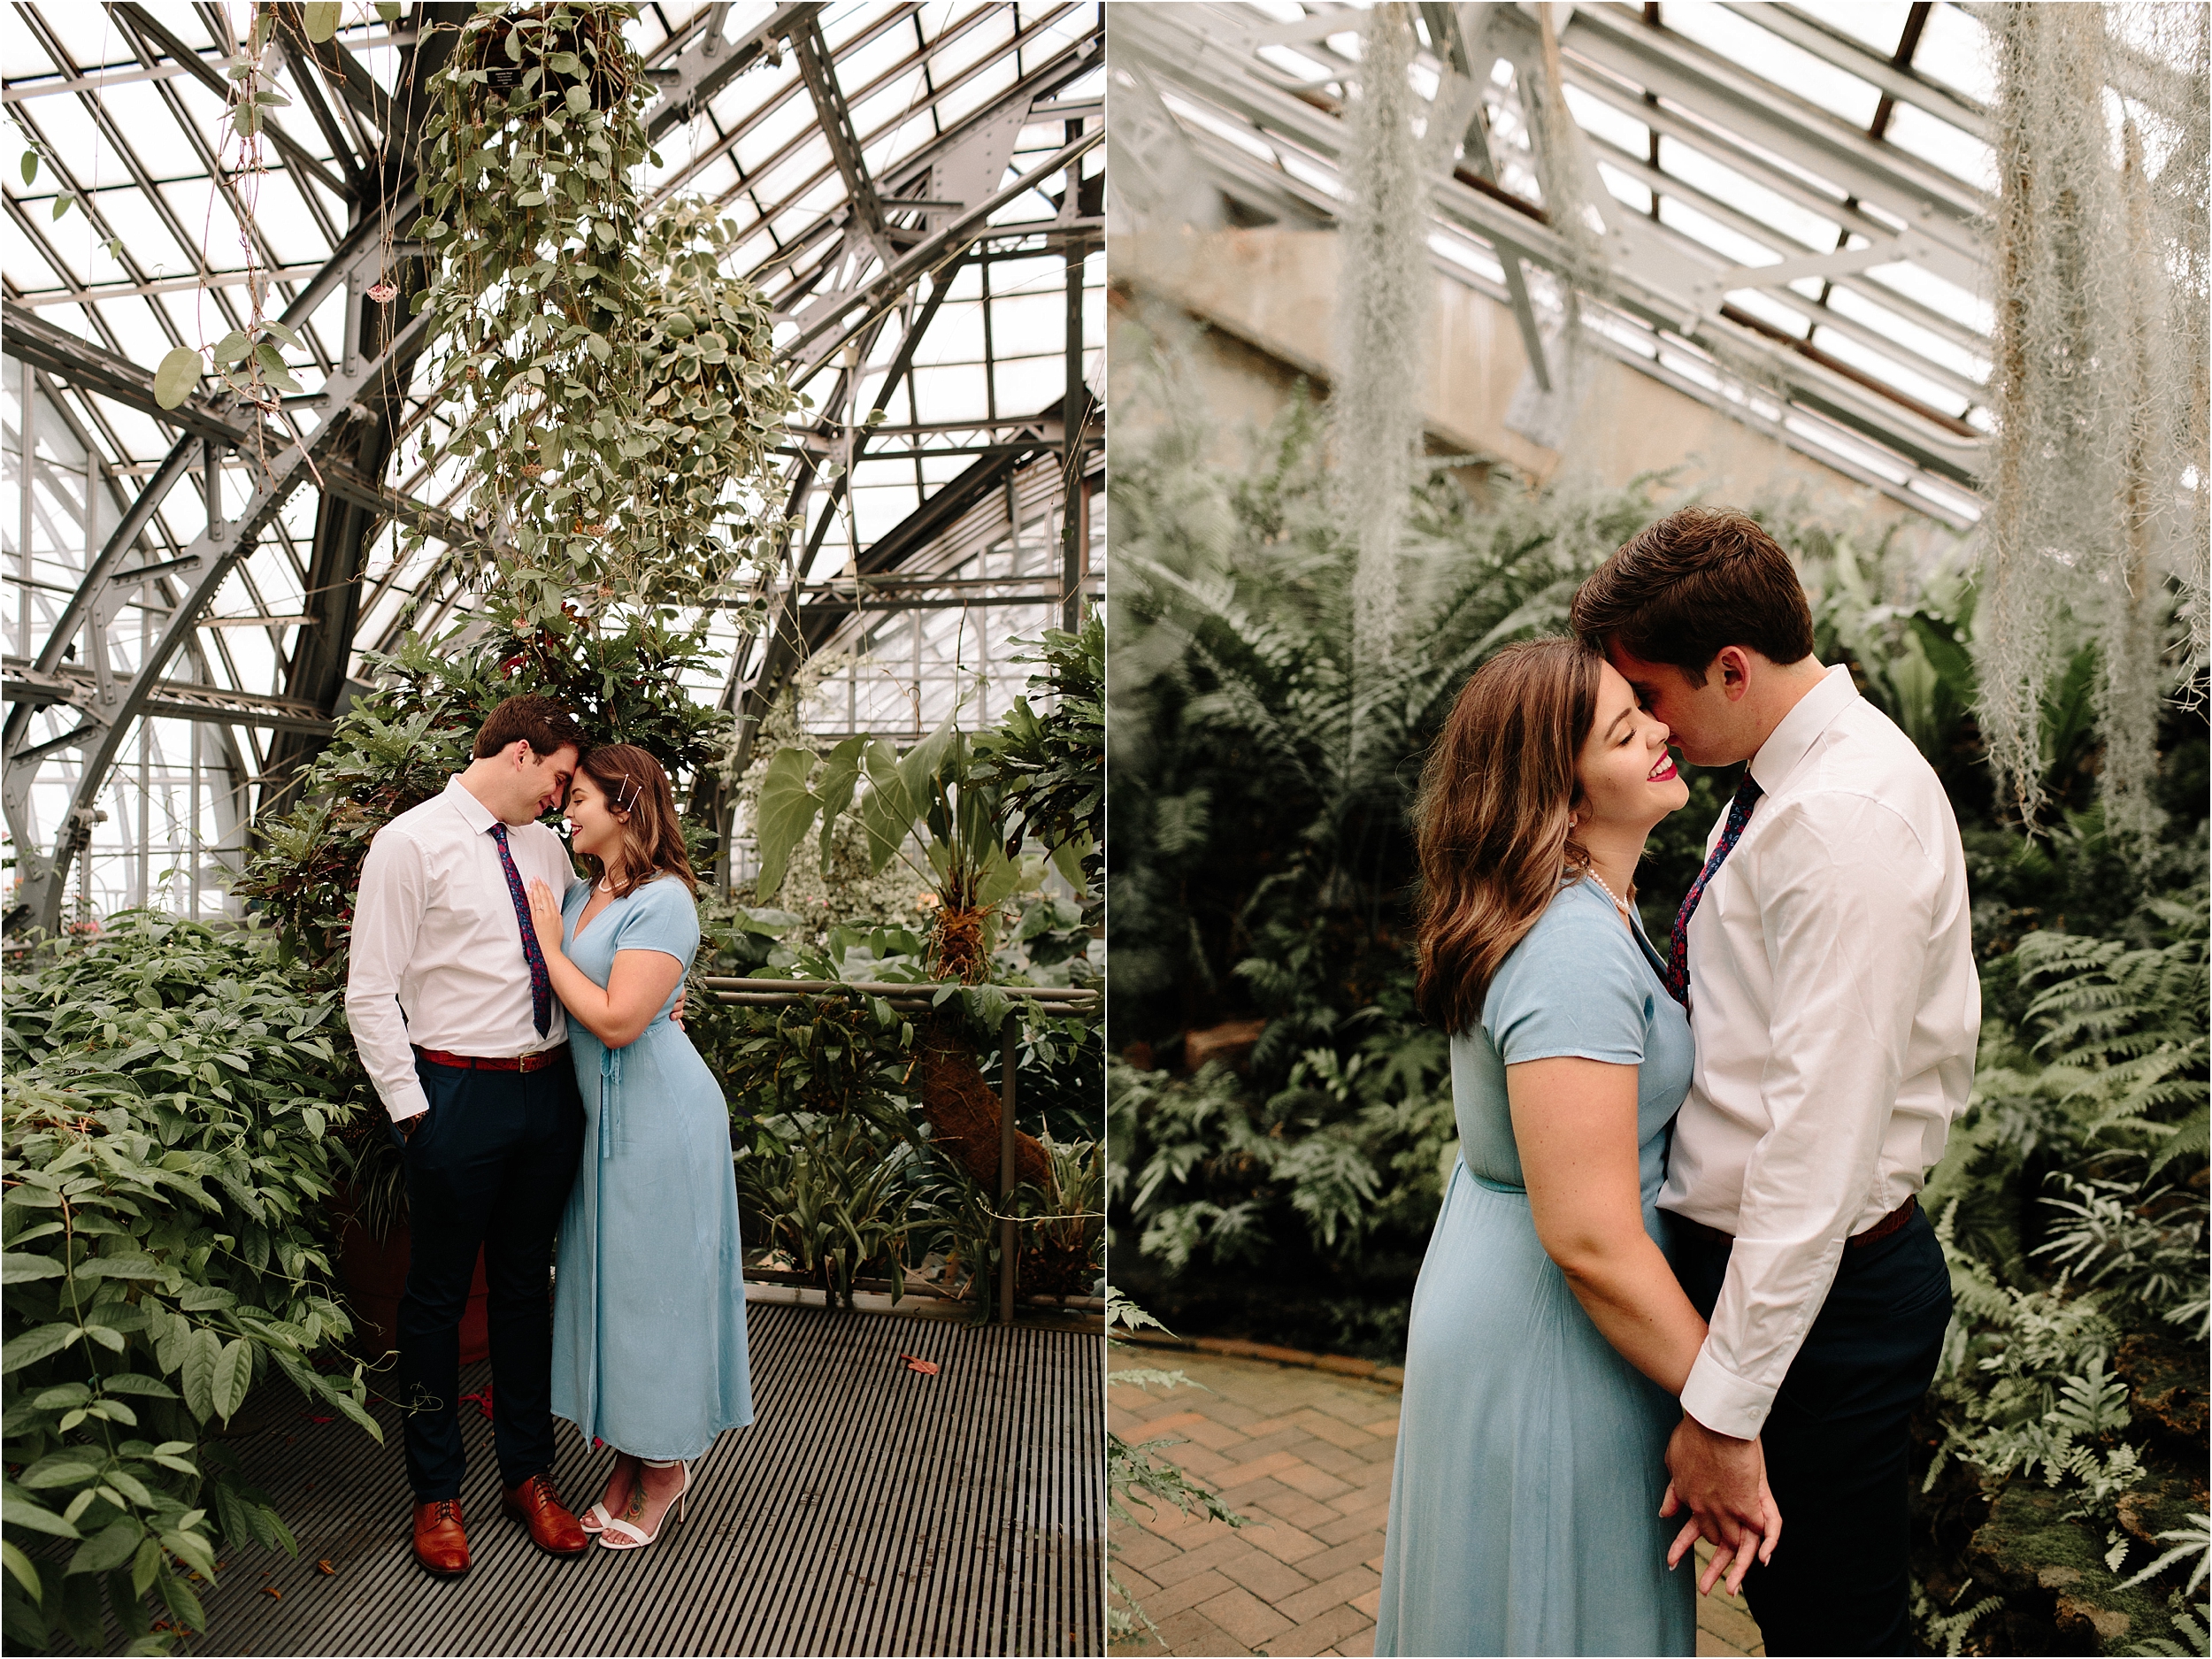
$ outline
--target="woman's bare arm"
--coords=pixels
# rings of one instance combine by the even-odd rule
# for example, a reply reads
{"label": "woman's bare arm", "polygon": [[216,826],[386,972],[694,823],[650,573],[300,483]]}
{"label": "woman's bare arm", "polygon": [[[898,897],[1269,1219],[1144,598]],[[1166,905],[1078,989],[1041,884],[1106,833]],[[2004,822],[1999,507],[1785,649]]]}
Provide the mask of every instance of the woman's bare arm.
{"label": "woman's bare arm", "polygon": [[[1560,1057],[1510,1064],[1505,1072],[1512,1121],[1538,1239],[1599,1331],[1617,1351],[1672,1395],[1679,1395],[1703,1342],[1707,1328],[1642,1225],[1638,1142],[1637,1067],[1575,1057]],[[1725,1574],[1731,1594],[1738,1590],[1755,1554],[1770,1560],[1782,1522],[1761,1473],[1762,1517],[1744,1532],[1741,1548],[1717,1548],[1698,1586],[1705,1594]],[[1700,1529],[1694,1516],[1670,1550],[1671,1569],[1687,1552]],[[1671,1484],[1660,1515],[1671,1516],[1677,1506]]]}
{"label": "woman's bare arm", "polygon": [[559,902],[545,882],[533,881],[529,895],[534,926],[555,992],[569,1013],[610,1048],[623,1048],[641,1036],[683,976],[685,964],[675,956],[655,949],[619,949],[615,955],[607,987],[602,988],[565,956],[563,948],[563,918]]}
{"label": "woman's bare arm", "polygon": [[1680,1394],[1704,1340],[1707,1324],[1695,1311],[1642,1222],[1638,1150],[1637,1067],[1563,1056],[1511,1064],[1506,1072],[1512,1121],[1538,1239],[1601,1333],[1632,1363],[1673,1395]]}

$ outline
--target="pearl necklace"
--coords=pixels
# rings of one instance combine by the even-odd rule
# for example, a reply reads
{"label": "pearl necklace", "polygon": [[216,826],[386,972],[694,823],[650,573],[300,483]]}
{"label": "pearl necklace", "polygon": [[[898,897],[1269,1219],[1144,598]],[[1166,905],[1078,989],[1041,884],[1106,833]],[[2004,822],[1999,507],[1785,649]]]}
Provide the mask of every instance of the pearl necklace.
{"label": "pearl necklace", "polygon": [[1624,918],[1632,918],[1632,913],[1628,901],[1614,892],[1592,864],[1587,872],[1607,895]]}

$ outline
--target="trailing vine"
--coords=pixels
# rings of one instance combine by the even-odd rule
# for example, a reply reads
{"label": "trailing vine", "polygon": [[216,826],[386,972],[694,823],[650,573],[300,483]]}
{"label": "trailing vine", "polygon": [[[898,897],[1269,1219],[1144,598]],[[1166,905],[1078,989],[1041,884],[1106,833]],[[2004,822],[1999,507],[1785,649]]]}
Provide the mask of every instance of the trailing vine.
{"label": "trailing vine", "polygon": [[556,618],[564,603],[702,604],[717,597],[747,561],[767,554],[779,529],[764,503],[771,457],[793,396],[772,354],[769,307],[754,286],[719,269],[736,230],[701,204],[678,203],[648,218],[634,178],[651,154],[642,112],[653,89],[623,31],[636,6],[559,4],[472,15],[449,61],[433,79],[422,165],[425,209],[412,233],[434,249],[435,274],[416,307],[431,311],[435,394],[453,410],[444,449],[471,482],[470,511],[486,526],[519,626]]}

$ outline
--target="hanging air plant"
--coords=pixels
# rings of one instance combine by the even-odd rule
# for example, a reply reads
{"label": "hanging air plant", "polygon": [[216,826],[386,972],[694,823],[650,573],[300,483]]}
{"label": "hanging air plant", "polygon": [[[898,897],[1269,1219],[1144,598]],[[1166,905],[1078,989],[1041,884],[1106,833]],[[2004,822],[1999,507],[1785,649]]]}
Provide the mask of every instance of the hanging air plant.
{"label": "hanging air plant", "polygon": [[[1993,109],[1999,191],[1993,211],[1993,416],[1980,627],[1980,723],[1993,764],[2028,822],[2042,805],[2041,710],[2064,614],[2096,631],[2103,795],[2109,822],[2140,840],[2154,828],[2155,728],[2165,699],[2193,686],[2205,661],[2206,321],[2208,21],[2204,8],[2007,4],[1988,12],[2000,89]],[[2170,106],[2150,109],[2107,89],[2141,83],[2127,66],[2147,59],[2171,72]],[[2154,119],[2164,141],[2154,157],[2143,131]],[[2177,604],[2185,641],[2170,649]]]}
{"label": "hanging air plant", "polygon": [[424,214],[413,233],[435,249],[438,270],[419,304],[433,312],[433,368],[453,419],[443,445],[472,480],[471,511],[491,532],[504,593],[528,623],[556,616],[565,602],[696,605],[710,603],[780,526],[766,522],[763,488],[792,394],[772,353],[767,306],[753,285],[720,270],[736,228],[698,204],[679,204],[647,219],[634,175],[651,157],[642,112],[652,89],[624,30],[636,6],[554,4],[472,16],[431,88],[437,102],[426,128]]}
{"label": "hanging air plant", "polygon": [[1342,262],[1338,288],[1339,378],[1331,400],[1342,524],[1359,551],[1353,590],[1356,662],[1371,670],[1388,661],[1394,626],[1398,547],[1421,429],[1422,339],[1430,303],[1425,171],[1413,122],[1417,103],[1408,79],[1417,44],[1409,7],[1386,3],[1368,14],[1356,89],[1348,104],[1340,215]]}

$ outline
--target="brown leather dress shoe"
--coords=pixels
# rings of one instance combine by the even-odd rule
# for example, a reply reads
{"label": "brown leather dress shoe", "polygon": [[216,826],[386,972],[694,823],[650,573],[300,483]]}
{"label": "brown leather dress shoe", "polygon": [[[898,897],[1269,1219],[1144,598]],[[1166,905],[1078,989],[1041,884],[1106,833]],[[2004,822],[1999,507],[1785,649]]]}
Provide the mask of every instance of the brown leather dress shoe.
{"label": "brown leather dress shoe", "polygon": [[503,1509],[525,1523],[534,1543],[542,1551],[559,1557],[580,1555],[590,1542],[573,1513],[562,1505],[548,1475],[534,1476],[515,1487],[503,1489]]}
{"label": "brown leather dress shoe", "polygon": [[459,1501],[447,1500],[416,1504],[413,1514],[413,1553],[419,1564],[429,1573],[442,1578],[457,1578],[466,1573],[471,1563]]}

